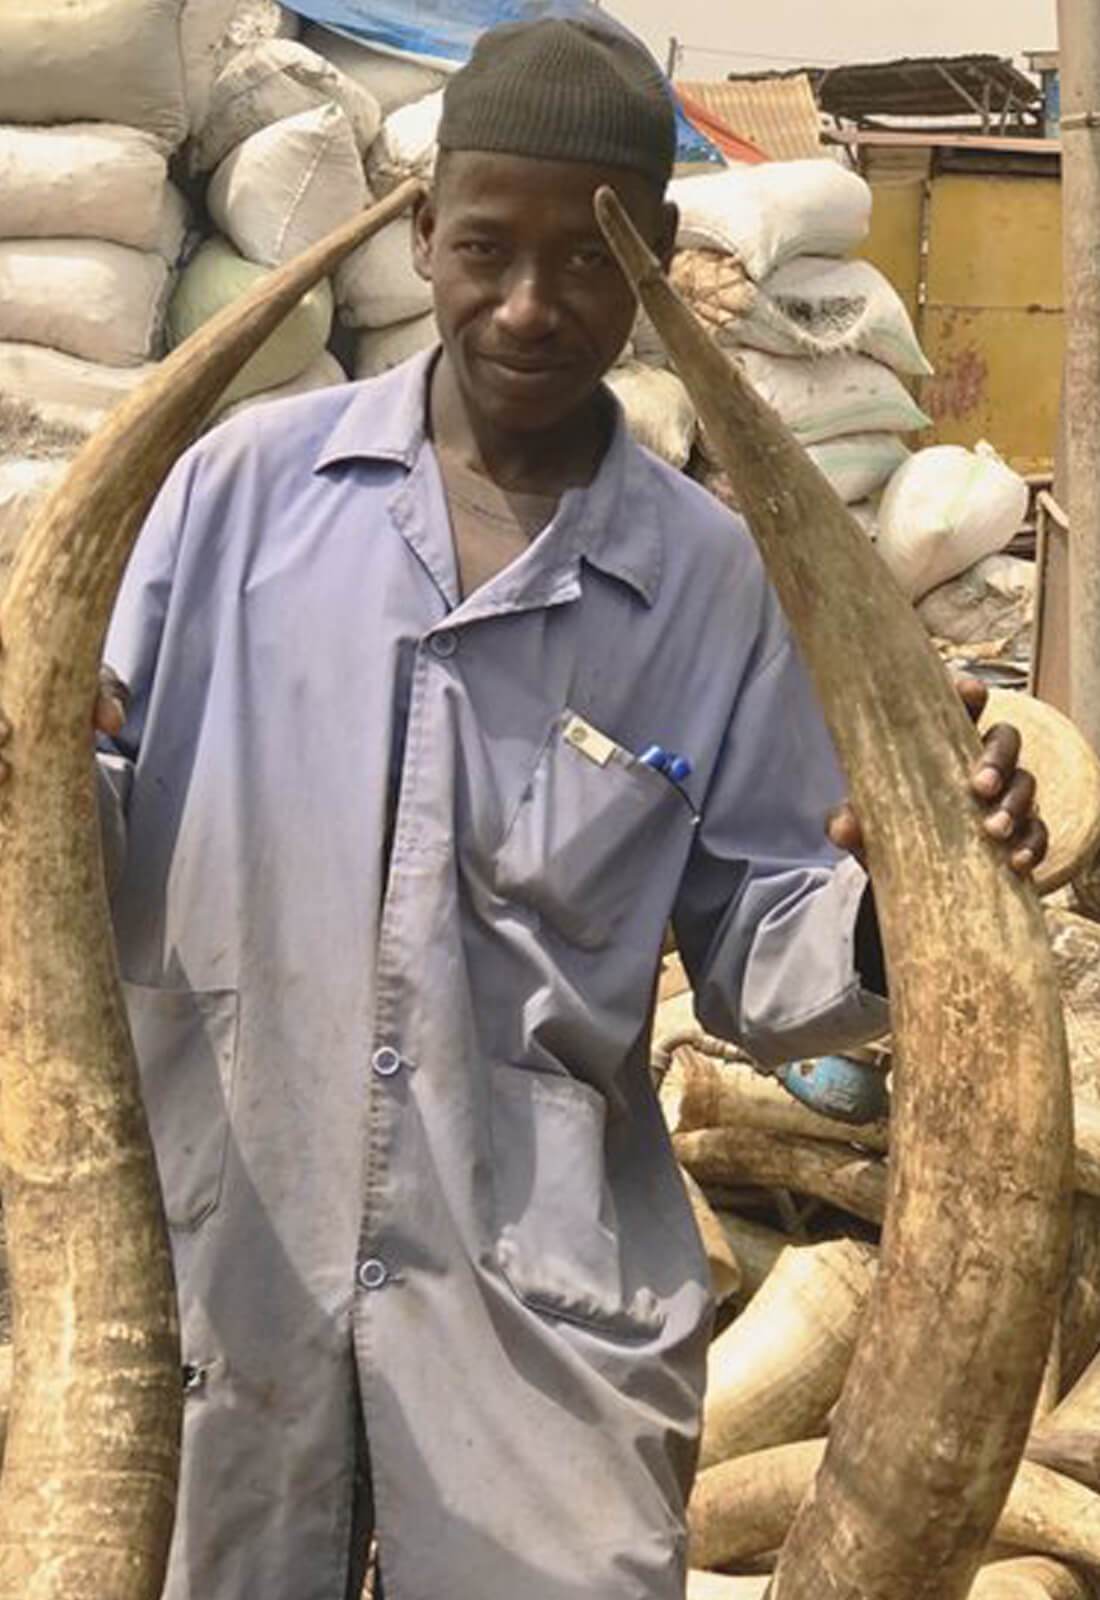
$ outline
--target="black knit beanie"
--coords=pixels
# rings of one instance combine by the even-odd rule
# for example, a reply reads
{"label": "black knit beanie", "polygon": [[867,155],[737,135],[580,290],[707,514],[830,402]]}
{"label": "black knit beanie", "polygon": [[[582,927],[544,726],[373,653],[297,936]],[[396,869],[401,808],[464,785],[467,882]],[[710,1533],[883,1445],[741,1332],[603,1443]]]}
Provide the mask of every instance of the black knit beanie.
{"label": "black knit beanie", "polygon": [[497,27],[480,36],[468,63],[447,82],[438,137],[440,150],[488,152],[621,167],[645,174],[663,191],[672,173],[677,139],[673,102],[658,65],[640,42],[624,32],[579,21],[548,19]]}

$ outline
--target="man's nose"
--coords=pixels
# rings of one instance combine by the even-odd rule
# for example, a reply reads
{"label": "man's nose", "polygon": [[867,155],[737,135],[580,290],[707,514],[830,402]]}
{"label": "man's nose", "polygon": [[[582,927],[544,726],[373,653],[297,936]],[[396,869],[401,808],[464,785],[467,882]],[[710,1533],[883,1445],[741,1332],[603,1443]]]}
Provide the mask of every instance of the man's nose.
{"label": "man's nose", "polygon": [[516,273],[508,283],[496,311],[497,326],[508,336],[521,341],[543,340],[555,331],[558,316],[550,286],[532,270],[524,270]]}

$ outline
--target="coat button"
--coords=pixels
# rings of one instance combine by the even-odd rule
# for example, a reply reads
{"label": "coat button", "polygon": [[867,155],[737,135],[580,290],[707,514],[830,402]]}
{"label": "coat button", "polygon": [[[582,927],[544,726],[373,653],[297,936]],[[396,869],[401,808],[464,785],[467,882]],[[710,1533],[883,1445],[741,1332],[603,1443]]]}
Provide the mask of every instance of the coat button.
{"label": "coat button", "polygon": [[365,1290],[376,1290],[381,1288],[387,1281],[389,1274],[385,1264],[377,1258],[370,1258],[361,1263],[358,1269],[358,1281]]}
{"label": "coat button", "polygon": [[395,1076],[401,1069],[403,1063],[399,1052],[390,1046],[384,1046],[376,1050],[372,1058],[372,1066],[375,1073],[379,1076],[385,1078]]}
{"label": "coat button", "polygon": [[456,654],[458,647],[458,637],[456,632],[452,630],[444,630],[430,636],[428,643],[431,651],[439,659],[448,659]]}

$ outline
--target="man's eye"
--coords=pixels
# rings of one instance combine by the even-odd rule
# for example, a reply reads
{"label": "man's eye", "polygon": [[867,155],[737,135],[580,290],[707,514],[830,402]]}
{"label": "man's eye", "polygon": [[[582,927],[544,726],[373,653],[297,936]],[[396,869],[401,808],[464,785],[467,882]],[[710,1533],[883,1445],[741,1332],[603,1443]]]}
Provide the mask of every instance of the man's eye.
{"label": "man's eye", "polygon": [[492,241],[475,239],[467,239],[458,241],[457,248],[460,253],[475,259],[484,260],[493,258],[499,254],[499,246]]}
{"label": "man's eye", "polygon": [[591,271],[598,270],[610,264],[610,255],[606,250],[598,246],[586,246],[574,250],[569,259],[570,266],[583,271]]}

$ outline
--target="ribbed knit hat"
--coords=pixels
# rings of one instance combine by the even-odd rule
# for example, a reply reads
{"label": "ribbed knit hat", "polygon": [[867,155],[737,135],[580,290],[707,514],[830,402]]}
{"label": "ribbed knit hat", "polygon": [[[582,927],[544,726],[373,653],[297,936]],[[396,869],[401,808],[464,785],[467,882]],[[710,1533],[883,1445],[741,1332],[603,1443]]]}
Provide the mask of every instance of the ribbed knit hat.
{"label": "ribbed knit hat", "polygon": [[441,150],[489,152],[621,167],[645,174],[662,190],[671,176],[676,150],[676,126],[672,98],[657,64],[642,45],[626,32],[572,20],[549,19],[497,27],[480,36],[468,63],[448,81],[437,140]]}

